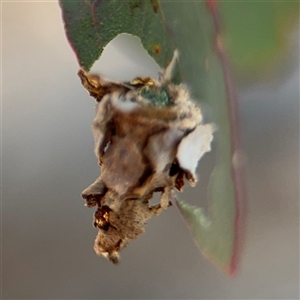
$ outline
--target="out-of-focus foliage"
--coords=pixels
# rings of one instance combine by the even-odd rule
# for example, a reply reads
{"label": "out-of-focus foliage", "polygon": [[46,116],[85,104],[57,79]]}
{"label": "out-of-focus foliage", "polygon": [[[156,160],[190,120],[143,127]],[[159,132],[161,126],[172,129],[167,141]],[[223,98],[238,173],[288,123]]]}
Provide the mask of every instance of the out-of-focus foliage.
{"label": "out-of-focus foliage", "polygon": [[219,1],[219,10],[221,14],[221,22],[223,29],[223,35],[230,59],[231,64],[242,77],[247,78],[257,76],[261,77],[267,74],[276,64],[280,63],[286,58],[291,42],[291,33],[295,28],[299,19],[299,1],[254,1],[240,0],[238,1]]}

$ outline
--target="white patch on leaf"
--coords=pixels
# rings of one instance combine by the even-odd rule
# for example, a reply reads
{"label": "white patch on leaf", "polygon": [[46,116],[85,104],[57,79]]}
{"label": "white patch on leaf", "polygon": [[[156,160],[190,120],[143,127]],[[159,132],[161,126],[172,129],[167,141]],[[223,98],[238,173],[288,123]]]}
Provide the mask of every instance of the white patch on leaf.
{"label": "white patch on leaf", "polygon": [[177,153],[177,157],[180,167],[185,170],[190,172],[195,179],[197,174],[195,174],[198,163],[205,153],[209,152],[211,149],[211,143],[213,139],[213,133],[216,129],[215,124],[205,124],[203,125],[198,125],[192,132],[182,139],[178,147]]}

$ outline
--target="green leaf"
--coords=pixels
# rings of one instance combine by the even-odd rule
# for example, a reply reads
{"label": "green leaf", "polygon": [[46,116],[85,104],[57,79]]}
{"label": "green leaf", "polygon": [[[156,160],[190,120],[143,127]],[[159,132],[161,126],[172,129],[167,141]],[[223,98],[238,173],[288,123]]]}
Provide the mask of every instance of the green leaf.
{"label": "green leaf", "polygon": [[92,64],[98,59],[107,44],[120,33],[127,33],[139,37],[144,47],[160,66],[164,66],[171,60],[173,53],[173,47],[170,42],[167,32],[163,24],[162,17],[159,10],[157,1],[144,0],[80,0],[76,1],[60,0],[66,33],[70,43],[77,57],[79,64],[87,71],[91,68]]}
{"label": "green leaf", "polygon": [[240,249],[242,222],[242,208],[241,203],[243,196],[243,185],[240,163],[233,164],[235,155],[238,163],[239,152],[238,127],[235,97],[221,38],[217,12],[214,1],[210,1],[208,4],[202,1],[178,2],[160,1],[161,8],[172,39],[180,53],[180,68],[184,82],[188,83],[194,95],[199,101],[200,105],[204,103],[212,109],[211,119],[217,124],[218,130],[216,134],[217,146],[217,157],[216,166],[211,175],[209,190],[210,214],[206,215],[202,210],[182,201],[176,202],[187,224],[190,228],[196,243],[205,256],[230,275],[234,274],[237,267]]}
{"label": "green leaf", "polygon": [[88,70],[98,57],[107,43],[120,33],[128,33],[138,36],[149,54],[163,67],[167,65],[175,48],[179,50],[180,56],[179,63],[180,73],[183,80],[190,87],[193,98],[198,100],[199,105],[204,104],[212,109],[211,120],[219,126],[216,134],[217,146],[217,163],[210,180],[210,216],[205,215],[201,209],[192,206],[182,201],[177,202],[179,208],[193,235],[200,250],[218,266],[229,274],[233,274],[236,270],[240,245],[241,209],[242,187],[238,164],[233,165],[233,156],[238,157],[239,149],[235,100],[226,60],[221,41],[214,1],[210,0],[207,4],[201,0],[180,2],[181,1],[130,0],[124,1],[75,1],[60,0],[67,35],[81,66]]}

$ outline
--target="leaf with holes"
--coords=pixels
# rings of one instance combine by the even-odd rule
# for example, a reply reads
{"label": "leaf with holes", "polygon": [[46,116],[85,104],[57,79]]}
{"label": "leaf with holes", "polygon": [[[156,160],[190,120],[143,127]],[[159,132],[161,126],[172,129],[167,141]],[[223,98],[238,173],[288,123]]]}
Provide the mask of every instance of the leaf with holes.
{"label": "leaf with holes", "polygon": [[[200,250],[219,267],[231,275],[236,271],[240,250],[242,222],[242,214],[241,201],[243,197],[243,184],[242,180],[236,102],[221,38],[216,5],[213,0],[184,2],[151,0],[147,1],[138,0],[116,1],[82,1],[70,2],[66,0],[60,0],[67,36],[75,52],[81,67],[88,70],[101,53],[108,42],[121,33],[127,33],[138,36],[149,54],[163,67],[167,65],[175,48],[179,50],[179,73],[182,81],[190,87],[192,98],[197,100],[199,106],[204,105],[211,108],[210,120],[216,124],[217,163],[211,177],[209,189],[210,212],[207,216],[202,210],[180,200],[177,204]],[[174,95],[167,99],[173,88],[165,90],[165,77],[161,78],[160,84],[147,79],[137,79],[128,84],[108,82],[98,77],[90,77],[81,70],[80,76],[85,87],[99,102],[105,94],[112,103],[117,103],[113,96],[114,91],[126,93],[133,89],[137,99],[146,91],[149,97],[154,95],[168,101],[179,97]],[[185,174],[189,181],[193,180],[193,171],[180,170],[181,165],[190,165],[190,161],[185,158],[180,151],[189,148],[194,143],[202,149],[193,151],[198,160],[204,152],[209,151],[214,127],[207,124],[184,137],[178,156],[179,166],[170,169],[170,174],[179,174],[175,182],[170,182],[181,190],[183,179],[180,174]],[[106,193],[106,188],[101,181],[91,184],[92,198],[88,199],[90,192],[85,194],[89,205],[99,205],[99,198],[95,197],[95,193]],[[96,217],[97,224],[108,227],[109,213],[102,209]],[[95,135],[96,140],[105,138],[101,132]],[[115,253],[107,253],[112,260],[116,259]],[[171,154],[163,146],[165,158]],[[146,114],[151,116],[152,109]],[[99,157],[100,164],[103,152]],[[193,160],[192,170],[196,162]],[[167,69],[164,74],[169,74]],[[200,145],[205,140],[205,145]],[[157,117],[157,111],[153,116]],[[160,149],[156,146],[152,149]]]}
{"label": "leaf with holes", "polygon": [[167,29],[164,26],[161,11],[159,10],[157,1],[126,0],[122,1],[116,0],[82,0],[76,1],[60,0],[65,28],[68,39],[77,57],[79,64],[87,71],[91,68],[92,64],[98,59],[107,44],[120,33],[126,33],[131,34],[140,38],[143,45],[150,55],[154,57],[158,64],[165,67],[173,55],[173,47],[167,33]]}

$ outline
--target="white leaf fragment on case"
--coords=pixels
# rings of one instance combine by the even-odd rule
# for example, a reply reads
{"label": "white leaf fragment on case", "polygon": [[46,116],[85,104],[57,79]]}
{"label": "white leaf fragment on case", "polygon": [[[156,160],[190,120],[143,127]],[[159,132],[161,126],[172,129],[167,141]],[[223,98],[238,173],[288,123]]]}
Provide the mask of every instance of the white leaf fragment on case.
{"label": "white leaf fragment on case", "polygon": [[[158,215],[171,204],[170,200],[174,188],[182,192],[185,177],[192,185],[196,180],[195,170],[198,162],[203,155],[210,150],[210,145],[214,128],[213,124],[202,124],[202,115],[200,110],[191,99],[188,90],[182,85],[177,85],[170,81],[179,52],[175,51],[174,56],[170,64],[160,76],[158,82],[150,78],[136,78],[127,83],[111,81],[96,75],[89,74],[82,70],[78,73],[83,85],[90,94],[97,101],[96,112],[92,127],[95,143],[94,151],[101,169],[101,175],[81,193],[88,207],[97,207],[94,217],[94,226],[99,229],[94,246],[96,253],[105,257],[114,263],[119,262],[119,253],[131,240],[136,238],[143,233],[146,221],[154,215]],[[157,205],[150,206],[150,200],[156,192],[161,193],[160,201]]]}
{"label": "white leaf fragment on case", "polygon": [[205,124],[203,125],[198,125],[194,130],[181,140],[180,144],[179,144],[177,152],[177,156],[178,162],[181,168],[185,170],[190,172],[193,177],[193,181],[196,181],[197,177],[196,174],[196,170],[198,163],[205,153],[209,152],[211,149],[211,143],[213,139],[213,133],[216,129],[214,124]]}

